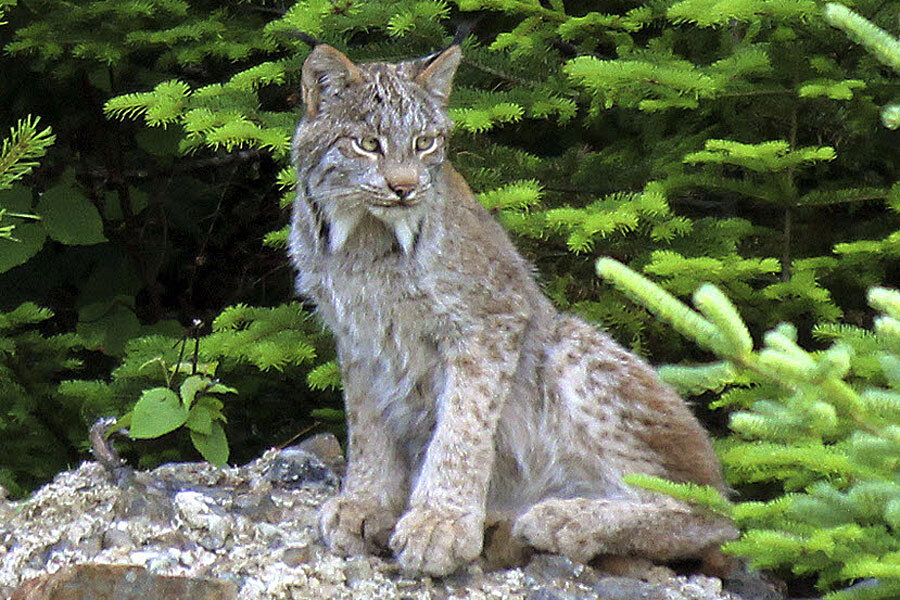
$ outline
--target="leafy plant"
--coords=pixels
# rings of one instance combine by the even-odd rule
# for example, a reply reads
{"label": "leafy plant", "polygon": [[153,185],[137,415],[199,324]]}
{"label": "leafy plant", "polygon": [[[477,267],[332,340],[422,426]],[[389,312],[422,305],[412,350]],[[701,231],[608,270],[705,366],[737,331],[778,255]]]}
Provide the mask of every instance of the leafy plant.
{"label": "leafy plant", "polygon": [[19,120],[16,126],[11,129],[9,137],[5,139],[0,147],[0,190],[11,188],[12,184],[32,171],[37,165],[36,159],[45,155],[48,147],[53,144],[55,138],[49,127],[39,130],[39,118],[29,117]]}
{"label": "leafy plant", "polygon": [[[307,422],[316,420],[335,421],[335,413],[316,413],[317,405],[294,398],[308,366],[330,350],[326,335],[297,302],[269,309],[239,305],[226,308],[211,324],[211,332],[201,336],[199,323],[181,337],[153,334],[128,340],[125,355],[108,380],[68,380],[59,384],[59,391],[76,403],[91,403],[102,397],[111,408],[107,415],[122,415],[111,430],[126,427],[132,440],[152,440],[176,432],[158,444],[149,447],[145,442],[123,449],[130,455],[142,447],[141,463],[148,466],[163,460],[186,459],[192,455],[179,445],[186,434],[191,446],[213,464],[226,464],[233,452],[224,428],[231,419],[246,423],[245,410],[256,410],[255,428],[270,430],[273,437],[252,439],[253,450],[242,448],[237,456],[246,461],[261,449],[271,446],[276,435],[284,439],[291,437],[289,411],[297,413],[296,426],[302,415]],[[312,371],[322,374],[309,383],[328,383],[334,363],[327,363]],[[232,433],[245,447],[251,444],[238,430]],[[238,388],[241,400],[253,397],[255,404],[235,401]]]}
{"label": "leafy plant", "polygon": [[208,376],[193,374],[183,379],[177,392],[172,389],[173,382],[169,377],[169,371],[164,362],[159,361],[167,378],[166,386],[145,389],[135,406],[117,421],[114,428],[127,427],[129,435],[135,439],[157,438],[184,426],[189,431],[192,443],[204,458],[214,465],[221,466],[227,463],[229,450],[223,424],[228,422],[223,412],[224,405],[218,394],[237,393],[236,389],[227,386]]}

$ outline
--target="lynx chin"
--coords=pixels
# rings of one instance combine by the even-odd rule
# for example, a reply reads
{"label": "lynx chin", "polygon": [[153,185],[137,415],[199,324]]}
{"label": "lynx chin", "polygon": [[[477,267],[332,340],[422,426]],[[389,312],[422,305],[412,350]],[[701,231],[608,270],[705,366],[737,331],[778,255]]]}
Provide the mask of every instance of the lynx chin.
{"label": "lynx chin", "polygon": [[331,551],[343,555],[393,551],[404,570],[442,576],[479,557],[487,539],[514,547],[559,553],[582,563],[596,557],[629,557],[658,561],[707,556],[736,534],[731,524],[666,497],[626,485],[621,478],[628,473],[647,473],[678,481],[726,487],[706,433],[678,395],[659,380],[653,369],[600,331],[573,316],[558,313],[536,285],[530,267],[446,159],[451,123],[444,109],[462,53],[457,45],[426,59],[397,63],[356,64],[330,46],[318,45],[301,69],[305,112],[292,142],[298,182],[289,242],[298,291],[316,304],[319,315],[336,336],[348,421],[348,467],[340,495],[326,502],[320,514],[321,534]]}

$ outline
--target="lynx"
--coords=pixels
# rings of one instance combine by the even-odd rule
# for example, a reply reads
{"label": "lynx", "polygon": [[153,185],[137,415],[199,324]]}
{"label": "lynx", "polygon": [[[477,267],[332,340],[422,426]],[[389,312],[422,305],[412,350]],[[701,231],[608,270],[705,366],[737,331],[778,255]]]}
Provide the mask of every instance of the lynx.
{"label": "lynx", "polygon": [[298,291],[316,304],[318,314],[335,335],[342,376],[348,426],[348,464],[340,495],[326,502],[320,513],[320,532],[331,551],[343,555],[393,551],[404,570],[441,576],[477,558],[483,550],[486,527],[506,522],[511,540],[529,548],[562,554],[581,562],[600,556],[635,557],[656,561],[702,556],[735,534],[731,525],[671,499],[625,485],[623,474],[642,473],[725,488],[708,436],[679,396],[642,360],[584,321],[558,312],[540,290],[529,266],[446,158],[451,125],[445,107],[462,51],[456,45],[430,58],[397,63],[356,64],[331,46],[317,45],[303,65],[301,85],[305,111],[292,143],[298,181],[288,244]]}

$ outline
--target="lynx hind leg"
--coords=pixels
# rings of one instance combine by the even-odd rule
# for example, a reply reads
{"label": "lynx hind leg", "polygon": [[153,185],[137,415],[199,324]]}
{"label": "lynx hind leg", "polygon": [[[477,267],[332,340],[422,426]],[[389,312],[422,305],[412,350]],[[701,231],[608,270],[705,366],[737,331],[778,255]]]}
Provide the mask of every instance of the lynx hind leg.
{"label": "lynx hind leg", "polygon": [[707,553],[725,541],[735,538],[738,532],[727,520],[698,512],[673,499],[660,497],[647,500],[620,500],[581,498],[561,499],[547,499],[535,505],[519,516],[513,524],[513,534],[536,549],[561,554],[579,562],[586,562],[597,556],[607,554],[645,558],[660,562],[688,558],[704,558]]}

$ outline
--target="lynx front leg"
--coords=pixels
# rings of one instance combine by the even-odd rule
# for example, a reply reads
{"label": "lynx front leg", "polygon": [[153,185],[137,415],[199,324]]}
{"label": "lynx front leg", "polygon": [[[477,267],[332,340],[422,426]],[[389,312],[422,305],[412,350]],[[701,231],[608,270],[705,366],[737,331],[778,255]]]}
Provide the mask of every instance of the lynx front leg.
{"label": "lynx front leg", "polygon": [[375,411],[375,407],[362,396],[361,387],[351,374],[345,373],[345,399],[348,422],[348,466],[340,495],[327,501],[320,510],[319,523],[322,537],[332,552],[345,556],[379,552],[386,549],[391,532],[403,508],[408,491],[408,476],[406,468],[398,453],[395,440]]}
{"label": "lynx front leg", "polygon": [[658,561],[664,561],[685,558],[703,558],[706,553],[728,540],[736,537],[737,532],[733,525],[725,519],[700,513],[673,499],[661,497],[646,501],[577,498],[567,499],[548,499],[537,504],[517,518],[512,532],[534,548],[565,555],[576,561],[585,562],[601,554],[640,557]]}
{"label": "lynx front leg", "polygon": [[438,421],[412,494],[408,511],[397,524],[390,546],[405,570],[441,576],[478,557],[483,546],[486,495],[494,456],[494,436],[503,393],[508,389],[509,367],[506,360],[492,362],[487,355],[455,359],[450,365],[447,389],[439,400]]}

